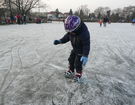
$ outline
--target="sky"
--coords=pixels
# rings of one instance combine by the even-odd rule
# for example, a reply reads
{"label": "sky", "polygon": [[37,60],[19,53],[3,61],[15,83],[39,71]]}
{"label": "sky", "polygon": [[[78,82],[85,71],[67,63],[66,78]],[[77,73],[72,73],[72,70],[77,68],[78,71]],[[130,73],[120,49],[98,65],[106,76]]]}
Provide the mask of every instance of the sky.
{"label": "sky", "polygon": [[70,8],[71,9],[74,11],[78,9],[76,8],[78,8],[82,5],[87,5],[91,12],[92,12],[97,8],[103,6],[101,7],[105,7],[107,6],[111,8],[111,9],[122,8],[126,6],[132,5],[130,6],[135,6],[135,0],[42,0],[42,2],[46,3],[48,6],[47,11],[53,11],[57,9],[58,7],[59,11],[64,12],[69,12]]}

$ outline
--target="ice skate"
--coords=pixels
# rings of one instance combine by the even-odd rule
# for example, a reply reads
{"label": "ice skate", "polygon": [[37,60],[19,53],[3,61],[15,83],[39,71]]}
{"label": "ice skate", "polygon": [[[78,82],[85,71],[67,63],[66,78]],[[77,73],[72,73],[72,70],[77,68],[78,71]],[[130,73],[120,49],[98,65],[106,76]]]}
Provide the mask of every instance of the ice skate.
{"label": "ice skate", "polygon": [[82,73],[78,73],[74,76],[73,80],[74,78],[74,82],[82,83],[80,82],[82,82],[82,78],[80,77],[82,77]]}
{"label": "ice skate", "polygon": [[66,71],[64,75],[65,77],[66,78],[73,79],[75,75],[75,73],[70,70],[69,70],[67,71]]}

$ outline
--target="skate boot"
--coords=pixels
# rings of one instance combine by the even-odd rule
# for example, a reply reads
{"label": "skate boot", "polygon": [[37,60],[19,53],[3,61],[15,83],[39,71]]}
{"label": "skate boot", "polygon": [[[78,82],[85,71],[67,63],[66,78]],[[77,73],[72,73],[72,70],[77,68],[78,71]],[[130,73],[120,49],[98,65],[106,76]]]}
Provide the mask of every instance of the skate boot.
{"label": "skate boot", "polygon": [[69,70],[67,71],[66,71],[64,75],[65,77],[66,78],[73,79],[75,75],[75,73],[70,70]]}
{"label": "skate boot", "polygon": [[74,79],[74,83],[75,82],[81,83],[82,81],[81,76],[82,78],[82,73],[76,73],[76,74],[73,79]]}

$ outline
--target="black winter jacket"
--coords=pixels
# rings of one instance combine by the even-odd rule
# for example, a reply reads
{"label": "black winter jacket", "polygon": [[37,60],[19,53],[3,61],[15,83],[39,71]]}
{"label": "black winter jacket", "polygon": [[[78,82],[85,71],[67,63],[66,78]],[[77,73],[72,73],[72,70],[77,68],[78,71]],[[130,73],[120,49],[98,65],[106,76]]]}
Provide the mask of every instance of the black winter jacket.
{"label": "black winter jacket", "polygon": [[73,50],[76,54],[80,54],[79,55],[88,57],[90,49],[90,34],[88,30],[86,25],[82,22],[79,29],[76,29],[78,30],[73,32],[77,34],[74,35],[70,33],[66,33],[62,39],[60,39],[61,41],[61,43],[65,43],[69,41],[71,41],[71,44],[73,48]]}

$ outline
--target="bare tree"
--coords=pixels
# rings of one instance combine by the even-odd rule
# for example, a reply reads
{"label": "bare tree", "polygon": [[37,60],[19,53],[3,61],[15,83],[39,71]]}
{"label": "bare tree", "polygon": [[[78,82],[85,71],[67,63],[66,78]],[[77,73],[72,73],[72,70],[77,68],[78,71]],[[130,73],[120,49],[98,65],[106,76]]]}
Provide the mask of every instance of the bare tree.
{"label": "bare tree", "polygon": [[81,17],[82,19],[90,17],[89,16],[90,11],[89,8],[86,6],[88,5],[81,5],[77,10],[75,13],[77,15]]}
{"label": "bare tree", "polygon": [[0,0],[0,8],[2,4],[2,0]]}
{"label": "bare tree", "polygon": [[45,9],[48,7],[47,4],[43,3],[44,2],[39,1],[37,6],[35,7],[38,8],[38,12],[44,11],[48,11]]}
{"label": "bare tree", "polygon": [[6,16],[5,15],[6,8],[4,0],[0,0],[0,17],[2,16]]}
{"label": "bare tree", "polygon": [[18,13],[21,14],[26,14],[31,10],[34,8],[39,4],[40,0],[11,0],[11,2],[16,8]]}
{"label": "bare tree", "polygon": [[118,15],[122,16],[123,10],[120,8],[116,8],[118,9],[115,9],[111,12],[114,14],[120,14]]}
{"label": "bare tree", "polygon": [[100,13],[102,16],[107,15],[107,11],[108,11],[112,10],[108,7],[98,7],[97,10],[96,8],[94,12],[97,17]]}
{"label": "bare tree", "polygon": [[4,0],[0,0],[0,8],[2,8],[4,4]]}

